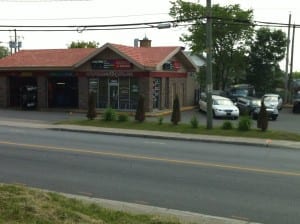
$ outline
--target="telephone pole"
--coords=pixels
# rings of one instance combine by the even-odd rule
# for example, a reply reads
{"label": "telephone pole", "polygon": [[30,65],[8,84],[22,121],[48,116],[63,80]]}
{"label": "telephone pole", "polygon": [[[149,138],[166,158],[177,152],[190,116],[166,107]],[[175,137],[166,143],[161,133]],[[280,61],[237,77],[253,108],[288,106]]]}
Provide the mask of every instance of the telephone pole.
{"label": "telephone pole", "polygon": [[287,103],[288,99],[288,84],[289,76],[288,72],[289,58],[289,52],[290,38],[290,34],[291,18],[291,14],[289,14],[288,32],[287,47],[286,59],[285,76],[285,84],[284,99],[284,103]]}
{"label": "telephone pole", "polygon": [[206,30],[207,34],[206,35],[207,53],[206,72],[206,87],[207,107],[207,129],[212,129],[213,126],[212,121],[212,94],[213,89],[212,78],[212,19],[211,4],[211,0],[207,0],[207,7],[206,5],[207,15]]}

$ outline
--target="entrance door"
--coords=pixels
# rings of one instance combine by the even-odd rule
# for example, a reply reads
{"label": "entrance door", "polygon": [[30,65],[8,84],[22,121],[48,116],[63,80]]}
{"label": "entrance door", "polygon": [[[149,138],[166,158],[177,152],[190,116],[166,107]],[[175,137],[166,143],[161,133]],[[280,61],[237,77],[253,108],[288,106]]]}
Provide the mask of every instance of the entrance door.
{"label": "entrance door", "polygon": [[119,99],[118,90],[118,85],[109,85],[109,103],[110,107],[114,109],[118,109],[118,103]]}

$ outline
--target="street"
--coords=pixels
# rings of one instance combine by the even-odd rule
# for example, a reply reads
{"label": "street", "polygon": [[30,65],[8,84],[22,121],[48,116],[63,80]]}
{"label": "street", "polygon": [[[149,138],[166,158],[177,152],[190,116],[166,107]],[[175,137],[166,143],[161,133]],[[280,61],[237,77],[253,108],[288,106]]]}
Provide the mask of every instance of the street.
{"label": "street", "polygon": [[300,203],[299,191],[300,181],[300,151],[280,148],[244,146],[237,145],[205,143],[168,140],[67,132],[9,127],[0,127],[0,182],[11,183],[20,183],[35,187],[62,192],[136,203],[201,213],[210,215],[241,219],[269,224],[288,224],[299,223],[300,217],[299,211]]}

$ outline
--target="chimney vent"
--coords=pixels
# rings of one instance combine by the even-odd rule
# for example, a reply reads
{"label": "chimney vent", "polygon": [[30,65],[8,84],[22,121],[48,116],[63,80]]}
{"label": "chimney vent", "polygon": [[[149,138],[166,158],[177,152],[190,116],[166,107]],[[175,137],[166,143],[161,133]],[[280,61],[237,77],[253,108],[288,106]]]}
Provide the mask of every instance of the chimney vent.
{"label": "chimney vent", "polygon": [[149,40],[146,36],[141,40],[140,41],[140,47],[151,47],[151,40]]}

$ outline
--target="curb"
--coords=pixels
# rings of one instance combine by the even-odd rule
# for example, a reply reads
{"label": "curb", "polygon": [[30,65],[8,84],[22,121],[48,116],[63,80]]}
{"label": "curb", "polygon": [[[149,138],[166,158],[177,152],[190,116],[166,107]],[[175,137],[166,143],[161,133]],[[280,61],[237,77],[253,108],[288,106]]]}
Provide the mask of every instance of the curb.
{"label": "curb", "polygon": [[62,193],[58,193],[66,197],[76,199],[88,203],[94,203],[102,207],[119,211],[126,212],[136,215],[153,215],[163,219],[178,221],[184,224],[190,224],[188,223],[199,224],[262,224],[260,223],[252,222],[234,219],[222,217],[213,216],[190,212],[158,207],[151,206],[125,202],[104,199],[87,197],[88,196],[75,195]]}
{"label": "curb", "polygon": [[131,137],[153,138],[174,140],[191,141],[211,143],[230,144],[240,145],[257,146],[268,147],[281,148],[296,149],[300,149],[300,142],[287,141],[283,140],[277,140],[254,138],[230,137],[223,136],[205,135],[174,133],[154,131],[142,131],[144,132],[128,129],[101,128],[95,127],[88,127],[86,128],[81,126],[79,127],[75,125],[57,125],[54,127],[50,127],[46,129],[60,131],[81,132],[98,134],[113,135],[119,135]]}

